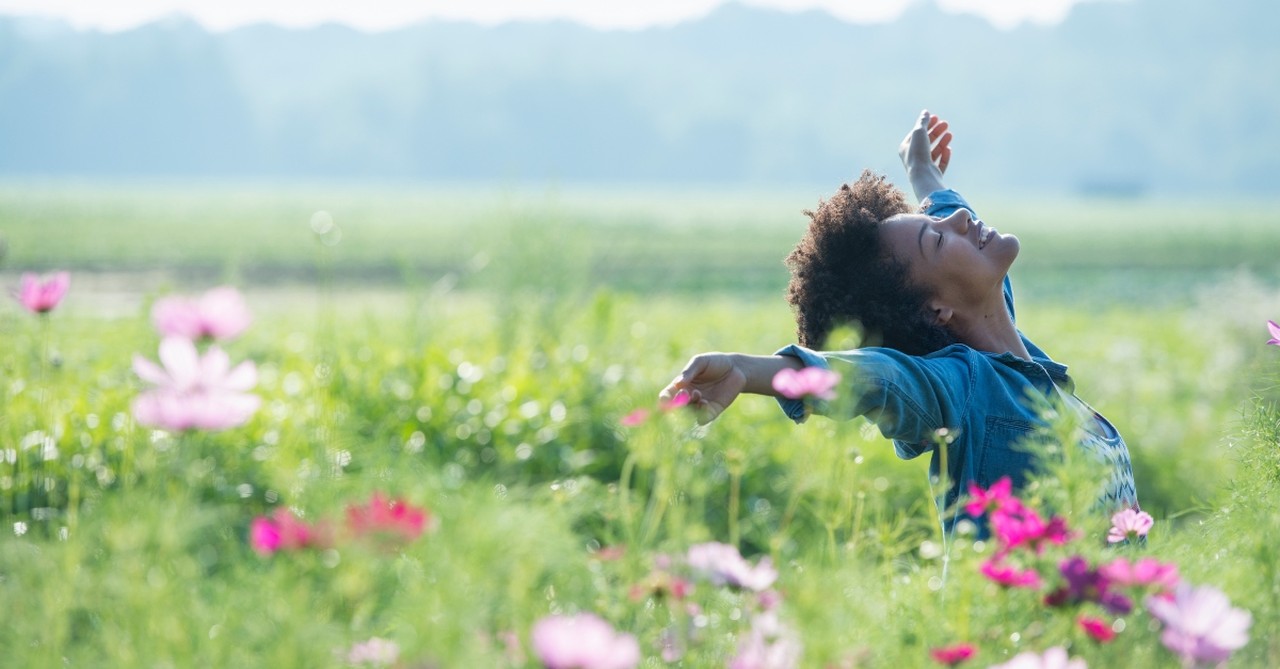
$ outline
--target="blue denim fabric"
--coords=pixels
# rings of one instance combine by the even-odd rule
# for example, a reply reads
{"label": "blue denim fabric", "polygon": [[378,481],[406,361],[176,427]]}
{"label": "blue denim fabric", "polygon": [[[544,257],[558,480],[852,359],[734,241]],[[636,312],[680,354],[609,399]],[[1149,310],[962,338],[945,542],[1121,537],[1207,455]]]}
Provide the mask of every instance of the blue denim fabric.
{"label": "blue denim fabric", "polygon": [[[1035,464],[1033,455],[1020,447],[1045,427],[1034,398],[1074,397],[1074,385],[1064,365],[1057,363],[1019,332],[1032,360],[1028,362],[1009,353],[993,354],[958,343],[924,356],[911,356],[892,349],[871,347],[839,352],[818,352],[794,345],[778,350],[778,354],[797,357],[807,366],[830,368],[842,373],[844,402],[853,401],[852,416],[863,416],[875,423],[885,437],[892,440],[898,457],[909,460],[930,452],[932,475],[940,473],[942,458],[936,447],[938,430],[945,427],[953,440],[947,448],[947,475],[952,484],[945,497],[944,506],[951,507],[972,482],[984,488],[1009,475],[1017,489],[1022,487]],[[1093,414],[1102,430],[1080,446],[1085,450],[1106,450],[1097,456],[1113,466],[1113,481],[1100,503],[1108,507],[1137,505],[1127,447],[1115,428],[1081,401],[1078,406]],[[957,192],[948,189],[931,194],[921,205],[926,214],[943,217],[968,204]],[[825,413],[826,403],[779,399],[783,411],[799,423],[811,413]],[[1003,292],[1011,315],[1014,311],[1011,283],[1006,275]]]}

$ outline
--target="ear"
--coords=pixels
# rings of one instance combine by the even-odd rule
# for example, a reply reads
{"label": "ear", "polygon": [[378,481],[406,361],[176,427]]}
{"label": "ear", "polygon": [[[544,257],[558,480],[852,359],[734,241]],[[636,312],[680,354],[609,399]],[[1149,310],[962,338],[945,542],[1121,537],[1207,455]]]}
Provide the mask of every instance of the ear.
{"label": "ear", "polygon": [[954,315],[954,310],[949,306],[944,303],[935,300],[929,303],[929,307],[934,315],[934,324],[941,326],[946,326]]}

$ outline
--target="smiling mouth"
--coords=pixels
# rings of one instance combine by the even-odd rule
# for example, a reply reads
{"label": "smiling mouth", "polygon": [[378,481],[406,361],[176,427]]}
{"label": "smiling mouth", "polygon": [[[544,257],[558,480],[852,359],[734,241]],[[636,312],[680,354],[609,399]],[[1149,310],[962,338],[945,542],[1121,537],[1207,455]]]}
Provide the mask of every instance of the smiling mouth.
{"label": "smiling mouth", "polygon": [[984,247],[995,233],[995,229],[986,226],[980,223],[979,225],[978,248],[980,250]]}

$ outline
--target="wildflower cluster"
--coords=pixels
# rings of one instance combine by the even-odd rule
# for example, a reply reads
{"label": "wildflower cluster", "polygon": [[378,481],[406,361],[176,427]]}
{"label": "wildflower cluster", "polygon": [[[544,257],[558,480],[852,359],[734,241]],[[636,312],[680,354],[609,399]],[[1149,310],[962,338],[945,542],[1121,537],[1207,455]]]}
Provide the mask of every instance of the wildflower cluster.
{"label": "wildflower cluster", "polygon": [[[1193,586],[1180,579],[1177,565],[1146,556],[1131,560],[1121,554],[1109,560],[1092,562],[1080,552],[1069,552],[1057,560],[1047,553],[1051,547],[1065,547],[1078,537],[1059,516],[1047,519],[1013,495],[1010,479],[1004,478],[986,489],[972,485],[965,511],[971,516],[987,520],[997,547],[993,556],[979,567],[983,576],[1001,586],[1043,592],[1041,601],[1046,607],[1077,612],[1076,627],[1099,645],[1114,641],[1123,628],[1108,621],[1108,617],[1132,614],[1139,600],[1154,619],[1163,625],[1162,644],[1189,666],[1201,662],[1221,662],[1247,643],[1251,617],[1248,612],[1232,607],[1225,594],[1211,586]],[[1155,521],[1149,514],[1136,509],[1124,509],[1114,514],[1105,538],[1108,544],[1136,547],[1144,541]],[[1070,657],[1064,647],[1052,647],[1040,654],[1025,652],[999,667],[1007,668],[1048,666],[1084,668],[1084,660]],[[934,660],[951,667],[976,655],[977,648],[967,643],[933,650]]]}

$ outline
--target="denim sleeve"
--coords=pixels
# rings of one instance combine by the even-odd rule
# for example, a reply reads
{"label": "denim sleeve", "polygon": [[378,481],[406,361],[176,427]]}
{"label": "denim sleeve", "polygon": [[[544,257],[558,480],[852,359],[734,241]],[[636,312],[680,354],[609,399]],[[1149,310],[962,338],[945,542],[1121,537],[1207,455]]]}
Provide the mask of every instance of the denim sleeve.
{"label": "denim sleeve", "polygon": [[829,402],[779,398],[780,407],[793,420],[801,423],[811,412],[843,418],[863,416],[875,423],[886,438],[912,443],[919,443],[930,439],[939,428],[959,425],[971,392],[971,374],[966,357],[958,352],[964,347],[954,347],[957,353],[918,357],[883,348],[866,348],[842,352],[817,352],[794,345],[779,350],[777,354],[797,357],[807,366],[819,366],[832,369],[843,375],[835,399]]}
{"label": "denim sleeve", "polygon": [[[943,189],[932,193],[921,202],[921,210],[925,215],[940,217],[948,216],[960,208],[968,209],[975,220],[982,220],[963,196],[953,189]],[[1003,293],[1007,309],[1016,322],[1012,285],[1009,277],[1006,273],[1003,283]]]}

